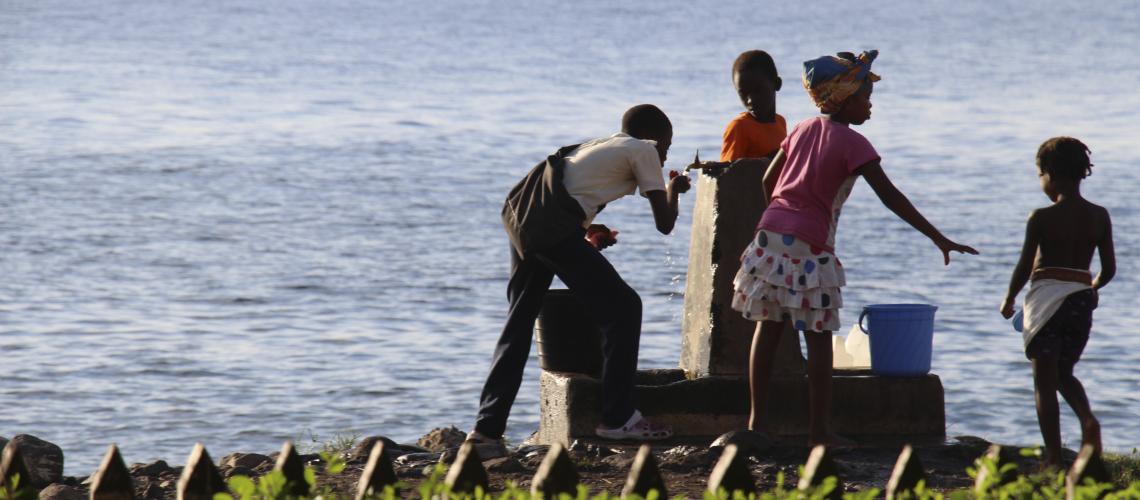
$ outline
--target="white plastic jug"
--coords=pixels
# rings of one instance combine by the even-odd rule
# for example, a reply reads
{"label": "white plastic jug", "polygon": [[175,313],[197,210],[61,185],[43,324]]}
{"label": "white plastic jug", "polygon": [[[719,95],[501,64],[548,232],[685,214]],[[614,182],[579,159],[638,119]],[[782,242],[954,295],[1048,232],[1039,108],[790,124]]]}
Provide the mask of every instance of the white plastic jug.
{"label": "white plastic jug", "polygon": [[832,335],[833,368],[851,368],[853,364],[853,358],[847,352],[845,346],[845,339],[837,335]]}
{"label": "white plastic jug", "polygon": [[847,335],[845,342],[845,348],[846,354],[852,358],[851,367],[864,368],[869,368],[871,364],[870,346],[868,336],[860,330],[857,324],[852,326]]}

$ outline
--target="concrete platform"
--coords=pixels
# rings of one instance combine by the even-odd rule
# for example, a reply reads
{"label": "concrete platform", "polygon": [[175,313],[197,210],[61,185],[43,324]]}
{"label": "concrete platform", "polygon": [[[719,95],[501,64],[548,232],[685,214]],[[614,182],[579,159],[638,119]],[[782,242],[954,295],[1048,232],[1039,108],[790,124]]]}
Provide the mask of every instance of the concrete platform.
{"label": "concrete platform", "polygon": [[[878,436],[928,438],[941,438],[945,436],[944,392],[939,377],[932,374],[919,377],[878,377],[865,370],[836,370],[834,378],[832,423],[836,433],[858,439],[872,439]],[[659,422],[671,425],[678,437],[713,437],[729,431],[746,428],[749,406],[749,391],[746,377],[710,376],[687,380],[682,369],[639,371],[635,393],[636,405],[646,415]],[[540,382],[540,427],[533,440],[540,444],[569,443],[576,439],[594,437],[593,430],[599,421],[600,381],[582,374],[553,372],[543,370]],[[769,413],[773,432],[778,435],[807,435],[808,398],[806,375],[774,378],[773,405]]]}

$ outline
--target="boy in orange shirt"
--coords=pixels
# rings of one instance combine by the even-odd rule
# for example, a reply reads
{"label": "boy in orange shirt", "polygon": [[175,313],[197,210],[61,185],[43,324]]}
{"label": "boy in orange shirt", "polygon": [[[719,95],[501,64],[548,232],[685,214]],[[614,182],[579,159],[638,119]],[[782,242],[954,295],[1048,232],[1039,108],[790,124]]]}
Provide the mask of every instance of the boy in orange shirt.
{"label": "boy in orange shirt", "polygon": [[787,134],[785,118],[776,113],[775,93],[783,86],[772,57],[763,50],[749,50],[739,55],[733,65],[733,83],[746,110],[728,123],[724,133],[720,161],[735,166],[747,162],[758,162],[757,168],[766,169],[770,160]]}

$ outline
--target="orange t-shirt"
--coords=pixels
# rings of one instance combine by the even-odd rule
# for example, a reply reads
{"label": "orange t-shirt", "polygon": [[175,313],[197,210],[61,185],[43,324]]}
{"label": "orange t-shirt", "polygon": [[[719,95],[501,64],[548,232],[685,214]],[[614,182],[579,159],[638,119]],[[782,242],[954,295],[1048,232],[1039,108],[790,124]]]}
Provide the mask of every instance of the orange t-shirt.
{"label": "orange t-shirt", "polygon": [[783,116],[776,114],[773,123],[761,123],[745,111],[731,121],[726,128],[724,133],[720,161],[731,161],[742,158],[750,158],[769,157],[778,150],[787,133],[786,123]]}

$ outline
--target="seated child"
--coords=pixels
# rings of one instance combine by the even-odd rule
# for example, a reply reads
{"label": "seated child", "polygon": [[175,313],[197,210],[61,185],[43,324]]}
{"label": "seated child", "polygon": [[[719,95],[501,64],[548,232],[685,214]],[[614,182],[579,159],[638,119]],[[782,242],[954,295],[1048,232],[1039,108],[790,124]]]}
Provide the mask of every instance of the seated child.
{"label": "seated child", "polygon": [[[1110,215],[1107,210],[1086,200],[1080,193],[1081,180],[1092,173],[1088,147],[1072,137],[1055,137],[1044,142],[1038,150],[1036,161],[1042,190],[1054,204],[1033,211],[1029,216],[1021,255],[1012,275],[1008,292],[1001,306],[1001,314],[1007,318],[1013,317],[1016,297],[1028,280],[1031,285],[1024,302],[1022,331],[1027,358],[1032,362],[1038,420],[1045,443],[1044,462],[1050,466],[1060,466],[1061,443],[1058,402],[1056,394],[1058,390],[1076,414],[1082,427],[1082,445],[1090,444],[1101,451],[1100,426],[1092,411],[1082,384],[1074,375],[1074,369],[1088,340],[1092,322],[1092,312],[1098,305],[1098,290],[1106,285],[1116,274]],[[1089,267],[1094,251],[1099,252],[1101,269],[1095,279],[1090,278]]]}
{"label": "seated child", "polygon": [[804,333],[808,354],[809,403],[809,444],[845,445],[848,441],[832,433],[829,423],[832,367],[831,334],[839,325],[840,289],[845,283],[845,275],[834,248],[834,238],[841,207],[859,176],[865,179],[886,207],[931,240],[943,254],[948,265],[950,251],[977,253],[973,248],[956,243],[940,233],[891,182],[880,163],[880,156],[868,140],[852,128],[870,119],[872,84],[880,78],[869,70],[878,51],[868,51],[857,57],[849,52],[804,62],[803,84],[822,114],[798,123],[781,144],[763,178],[765,196],[770,201],[758,225],[757,233],[741,258],[742,264],[735,278],[732,307],[750,320],[762,323],[754,336],[750,358],[751,415],[748,428],[761,433],[768,433],[767,409],[774,358],[786,322]]}

